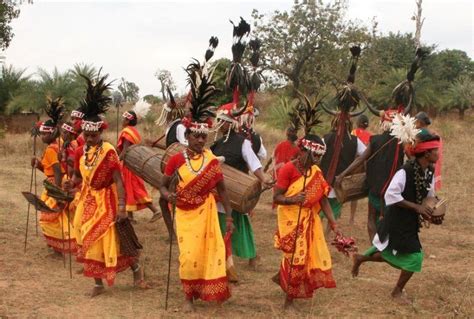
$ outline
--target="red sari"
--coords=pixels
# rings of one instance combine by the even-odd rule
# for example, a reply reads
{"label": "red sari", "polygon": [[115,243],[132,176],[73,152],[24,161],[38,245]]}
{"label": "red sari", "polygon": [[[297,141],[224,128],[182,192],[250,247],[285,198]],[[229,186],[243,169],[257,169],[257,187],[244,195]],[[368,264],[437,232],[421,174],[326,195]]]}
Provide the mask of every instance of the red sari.
{"label": "red sari", "polygon": [[[121,165],[121,169],[126,195],[126,211],[131,212],[141,210],[147,207],[147,204],[152,203],[152,200],[149,196],[142,179],[134,174],[122,163]],[[127,141],[132,145],[141,143],[141,137],[138,131],[133,126],[128,126],[121,131],[118,141],[117,149],[120,153],[122,151],[124,142]]]}

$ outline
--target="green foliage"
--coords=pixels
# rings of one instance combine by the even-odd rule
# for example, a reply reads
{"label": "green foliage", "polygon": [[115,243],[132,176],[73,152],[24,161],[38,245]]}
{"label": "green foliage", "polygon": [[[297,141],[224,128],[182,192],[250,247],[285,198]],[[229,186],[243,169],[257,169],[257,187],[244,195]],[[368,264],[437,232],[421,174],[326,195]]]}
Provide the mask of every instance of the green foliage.
{"label": "green foliage", "polygon": [[447,98],[445,104],[445,108],[450,109],[454,108],[459,110],[460,118],[463,119],[465,110],[466,110],[474,106],[474,82],[472,78],[466,75],[462,75],[452,83],[450,85],[447,91]]}
{"label": "green foliage", "polygon": [[14,35],[12,29],[10,25],[13,19],[18,18],[20,11],[16,2],[10,1],[1,1],[0,4],[0,50],[4,50],[7,49]]}
{"label": "green foliage", "polygon": [[20,95],[26,92],[28,88],[28,83],[29,77],[25,75],[26,69],[20,70],[15,69],[13,66],[5,66],[3,65],[1,69],[0,84],[0,114],[4,113],[6,109],[8,104],[15,96]]}
{"label": "green foliage", "polygon": [[290,11],[276,11],[271,15],[267,16],[260,14],[257,10],[253,11],[252,16],[255,21],[253,34],[263,41],[262,55],[263,67],[282,79],[291,82],[294,96],[297,90],[304,91],[312,95],[329,81],[339,78],[344,71],[340,61],[348,56],[348,47],[352,42],[363,44],[369,41],[370,37],[364,28],[359,27],[353,22],[344,20],[344,15],[346,11],[346,1],[342,0],[335,1],[325,4],[321,0],[296,2]]}
{"label": "green foliage", "polygon": [[298,99],[294,99],[286,96],[280,96],[276,105],[265,108],[267,113],[266,116],[267,123],[272,127],[280,129],[286,129],[290,124],[290,120],[288,114],[294,110],[299,103]]}
{"label": "green foliage", "polygon": [[218,89],[217,93],[214,95],[213,100],[214,105],[219,106],[228,103],[232,101],[232,92],[230,92],[225,89],[226,71],[230,66],[231,62],[228,58],[222,58],[212,62],[211,67],[216,67],[213,76],[213,80],[217,89]]}
{"label": "green foliage", "polygon": [[143,96],[143,100],[152,105],[155,104],[161,104],[162,102],[162,100],[157,96],[150,94]]}

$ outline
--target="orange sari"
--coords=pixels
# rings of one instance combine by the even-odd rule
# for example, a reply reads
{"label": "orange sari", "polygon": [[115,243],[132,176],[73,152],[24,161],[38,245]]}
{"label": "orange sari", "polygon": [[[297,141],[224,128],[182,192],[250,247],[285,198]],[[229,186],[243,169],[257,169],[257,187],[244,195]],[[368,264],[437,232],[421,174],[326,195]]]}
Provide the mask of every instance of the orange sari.
{"label": "orange sari", "polygon": [[[336,286],[332,274],[331,257],[328,250],[319,213],[321,209],[319,202],[323,196],[326,196],[329,190],[329,186],[325,180],[320,169],[313,164],[309,177],[307,177],[305,190],[306,194],[306,200],[302,205],[299,225],[297,231],[298,217],[300,205],[278,205],[277,209],[278,217],[278,230],[275,236],[275,247],[283,252],[283,256],[280,267],[279,277],[280,285],[290,298],[311,298],[315,290],[322,287],[331,288]],[[291,184],[286,191],[285,196],[290,197],[300,193],[303,189],[304,177],[300,175],[298,179]],[[293,263],[291,268],[291,259],[296,246]],[[294,164],[290,162],[286,166]]]}
{"label": "orange sari", "polygon": [[[41,212],[39,223],[48,246],[57,252],[62,253],[76,252],[77,247],[72,225],[67,226],[69,222],[66,210],[56,213],[51,213]],[[43,171],[49,181],[55,184],[53,165],[59,164],[58,155],[59,149],[58,144],[55,142],[48,145],[44,152],[41,162],[43,167]],[[53,209],[58,208],[58,204],[54,198],[48,196],[46,189],[44,189],[41,195],[41,200],[44,201],[47,206]],[[69,232],[71,229],[71,235]]]}
{"label": "orange sari", "polygon": [[[126,211],[131,212],[144,209],[146,205],[152,202],[152,200],[149,196],[142,179],[134,174],[122,163],[121,168],[124,185],[126,193]],[[133,126],[128,126],[121,131],[118,141],[117,148],[120,152],[122,150],[124,141],[129,141],[132,145],[141,143],[141,137],[138,131]]]}
{"label": "orange sari", "polygon": [[[113,285],[117,273],[130,267],[136,260],[132,257],[120,256],[120,246],[115,226],[115,220],[118,207],[117,191],[113,179],[113,172],[120,169],[119,157],[111,143],[103,142],[102,146],[91,147],[89,151],[82,156],[79,163],[82,180],[82,188],[78,199],[74,222],[77,240],[79,245],[78,258],[84,265],[84,276],[105,279],[109,285]],[[87,168],[85,161],[86,154],[95,165]]]}

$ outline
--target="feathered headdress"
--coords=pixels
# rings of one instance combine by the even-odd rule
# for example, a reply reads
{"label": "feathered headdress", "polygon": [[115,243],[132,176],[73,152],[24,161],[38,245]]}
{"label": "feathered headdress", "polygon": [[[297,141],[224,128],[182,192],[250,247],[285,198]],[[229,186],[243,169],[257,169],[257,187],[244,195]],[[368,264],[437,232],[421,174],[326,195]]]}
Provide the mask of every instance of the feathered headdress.
{"label": "feathered headdress", "polygon": [[298,96],[300,100],[300,104],[295,110],[298,117],[298,121],[303,128],[305,135],[310,133],[313,127],[314,127],[321,123],[320,117],[321,115],[320,108],[318,108],[322,103],[322,98],[320,99],[315,98],[311,99],[304,94],[298,91]]}
{"label": "feathered headdress", "polygon": [[106,128],[106,124],[101,115],[106,113],[112,100],[110,96],[106,94],[110,88],[112,82],[107,83],[108,74],[101,76],[99,72],[95,79],[91,79],[87,76],[81,74],[79,75],[85,79],[87,85],[85,98],[81,101],[81,107],[84,113],[84,118],[81,126],[83,131],[98,131]]}
{"label": "feathered headdress", "polygon": [[348,77],[342,89],[337,92],[336,99],[338,111],[330,110],[323,104],[322,106],[325,111],[333,115],[332,127],[336,135],[334,142],[334,150],[326,176],[326,179],[331,185],[338,165],[344,137],[344,133],[349,135],[352,128],[351,117],[355,117],[365,112],[366,107],[359,111],[355,111],[360,101],[362,95],[359,90],[354,84],[358,60],[362,49],[358,46],[353,46],[350,48],[351,56],[351,64]]}
{"label": "feathered headdress", "polygon": [[414,144],[417,134],[422,130],[416,129],[416,118],[412,117],[409,115],[396,114],[393,119],[392,124],[390,130],[391,131],[390,135],[395,137],[399,140],[399,144]]}
{"label": "feathered headdress", "polygon": [[258,39],[254,39],[249,42],[249,46],[252,52],[250,57],[251,67],[250,71],[248,74],[248,81],[247,79],[249,93],[247,94],[246,108],[242,115],[238,118],[241,126],[244,130],[249,128],[249,130],[253,127],[255,119],[255,106],[254,104],[255,96],[260,87],[263,78],[260,71],[257,70],[260,56],[261,41]]}
{"label": "feathered headdress", "polygon": [[47,103],[44,109],[46,114],[50,117],[50,119],[42,123],[39,128],[39,132],[44,133],[50,133],[55,132],[57,128],[59,123],[63,116],[64,107],[64,103],[61,96],[55,99],[47,96]]}
{"label": "feathered headdress", "polygon": [[242,18],[237,26],[231,21],[233,28],[233,38],[232,51],[233,59],[229,69],[226,74],[226,88],[233,92],[233,103],[238,106],[240,94],[246,92],[248,84],[247,74],[245,68],[241,65],[244,52],[247,44],[246,39],[250,32],[250,25]]}
{"label": "feathered headdress", "polygon": [[212,81],[212,77],[214,69],[212,69],[208,72],[204,72],[203,68],[198,61],[194,59],[185,70],[188,76],[187,83],[190,88],[190,115],[182,120],[183,124],[189,129],[194,132],[203,133],[207,134],[211,126],[212,128],[212,118],[216,117],[215,108],[210,101],[216,92],[216,87]]}
{"label": "feathered headdress", "polygon": [[368,103],[369,110],[375,115],[381,117],[382,126],[384,130],[389,130],[392,122],[396,114],[401,113],[405,115],[409,113],[413,104],[415,92],[413,85],[415,74],[419,68],[423,59],[427,56],[427,52],[421,49],[417,49],[414,60],[407,74],[406,79],[399,83],[392,91],[392,99],[395,104],[394,106],[385,111],[380,110]]}

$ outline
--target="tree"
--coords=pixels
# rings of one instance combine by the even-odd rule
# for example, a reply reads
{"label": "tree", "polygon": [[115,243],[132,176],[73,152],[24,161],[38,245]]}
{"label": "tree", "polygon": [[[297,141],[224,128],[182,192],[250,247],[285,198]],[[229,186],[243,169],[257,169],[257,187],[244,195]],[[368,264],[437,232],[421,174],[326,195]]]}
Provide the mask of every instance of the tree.
{"label": "tree", "polygon": [[136,103],[138,101],[139,97],[139,88],[135,83],[126,81],[124,78],[121,78],[121,82],[118,87],[118,91],[122,94],[123,97],[126,102]]}
{"label": "tree", "polygon": [[4,50],[7,49],[14,35],[12,29],[10,25],[13,19],[18,18],[20,11],[17,6],[19,5],[15,2],[11,1],[1,1],[0,4],[0,50]]}
{"label": "tree", "polygon": [[[359,27],[350,21],[344,21],[344,15],[346,8],[346,0],[338,0],[324,5],[322,0],[307,0],[302,2],[295,1],[291,11],[276,11],[270,16],[263,15],[254,9],[252,16],[255,21],[253,34],[263,42],[264,46],[262,50],[263,64],[264,69],[272,71],[283,79],[292,83],[294,95],[298,89],[309,93],[323,86],[329,81],[339,77],[342,71],[340,67],[341,58],[347,58],[349,44],[353,42],[364,44],[371,38],[364,28]],[[305,88],[300,88],[301,84]]]}
{"label": "tree", "polygon": [[459,110],[459,117],[462,121],[464,119],[464,115],[466,110],[474,106],[474,82],[472,78],[466,75],[462,75],[452,83],[450,85],[447,91],[448,92],[447,96],[446,107],[448,109],[454,108]]}
{"label": "tree", "polygon": [[158,69],[155,73],[155,77],[159,80],[161,88],[160,91],[162,95],[162,99],[165,101],[169,101],[166,92],[168,86],[172,92],[173,91],[176,90],[176,86],[173,79],[171,74],[170,71],[163,69]]}
{"label": "tree", "polygon": [[215,67],[215,70],[213,74],[213,81],[218,91],[213,97],[213,103],[218,106],[228,103],[232,101],[232,92],[228,92],[225,88],[226,88],[225,82],[226,78],[226,70],[230,67],[231,63],[230,59],[225,58],[221,58],[212,62],[211,67]]}
{"label": "tree", "polygon": [[84,85],[78,85],[71,71],[61,72],[55,67],[51,73],[40,67],[36,73],[40,79],[38,86],[38,94],[43,97],[48,96],[53,98],[62,97],[65,105],[69,110],[76,108],[83,97],[84,93]]}
{"label": "tree", "polygon": [[157,96],[150,94],[143,96],[143,100],[150,104],[160,104],[162,100]]}
{"label": "tree", "polygon": [[0,83],[0,114],[5,113],[8,105],[15,96],[21,95],[25,90],[28,85],[29,80],[30,76],[25,76],[26,69],[19,70],[14,68],[10,65],[11,66],[2,66],[1,70]]}

